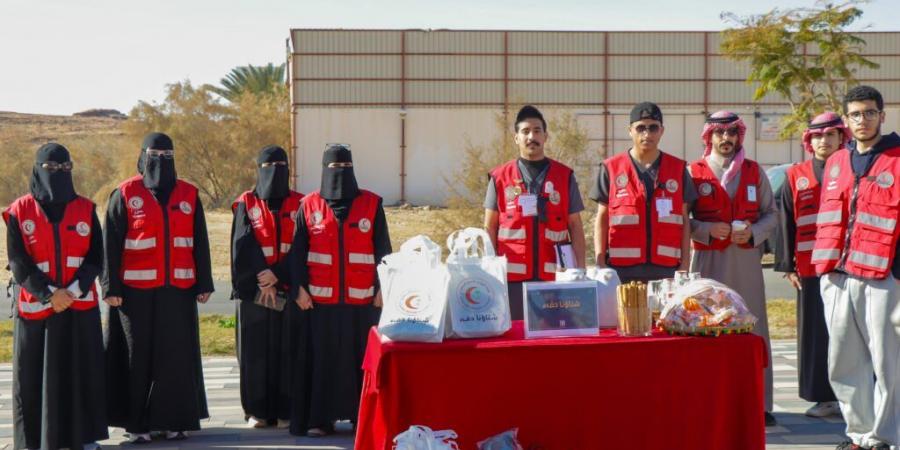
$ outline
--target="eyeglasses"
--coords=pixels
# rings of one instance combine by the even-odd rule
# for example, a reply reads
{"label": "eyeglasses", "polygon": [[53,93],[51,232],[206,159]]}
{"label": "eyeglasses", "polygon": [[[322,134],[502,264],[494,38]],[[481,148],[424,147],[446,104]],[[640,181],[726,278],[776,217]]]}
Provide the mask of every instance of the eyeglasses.
{"label": "eyeglasses", "polygon": [[62,171],[67,172],[72,171],[73,167],[73,162],[69,161],[61,163],[51,161],[40,164],[42,168],[50,172]]}
{"label": "eyeglasses", "polygon": [[735,136],[739,136],[740,131],[738,127],[732,127],[728,128],[717,128],[713,130],[713,134],[720,137],[726,135]]}
{"label": "eyeglasses", "polygon": [[642,134],[646,132],[650,134],[654,134],[660,131],[661,127],[655,124],[650,125],[638,125],[633,128],[637,134]]}
{"label": "eyeglasses", "polygon": [[276,166],[280,167],[281,166],[286,166],[289,164],[285,161],[275,161],[271,162],[264,162],[259,164],[259,167],[264,168],[266,168]]}
{"label": "eyeglasses", "polygon": [[174,150],[165,150],[149,149],[145,149],[146,152],[149,157],[158,157],[168,159],[174,159]]}
{"label": "eyeglasses", "polygon": [[351,162],[332,162],[328,164],[328,168],[344,168],[353,167],[353,163]]}
{"label": "eyeglasses", "polygon": [[876,119],[882,111],[873,109],[862,111],[856,111],[846,114],[847,117],[854,122],[859,123],[862,121],[863,117],[868,121]]}

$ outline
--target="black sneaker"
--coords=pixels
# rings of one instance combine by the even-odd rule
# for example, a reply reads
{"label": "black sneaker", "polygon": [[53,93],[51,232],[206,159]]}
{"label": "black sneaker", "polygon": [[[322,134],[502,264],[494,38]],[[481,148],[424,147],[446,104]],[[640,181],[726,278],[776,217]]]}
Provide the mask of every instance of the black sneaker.
{"label": "black sneaker", "polygon": [[836,450],[861,450],[864,448],[854,444],[851,440],[847,440],[837,445]]}
{"label": "black sneaker", "polygon": [[767,427],[776,426],[777,422],[775,418],[771,413],[765,411],[764,416],[765,426]]}

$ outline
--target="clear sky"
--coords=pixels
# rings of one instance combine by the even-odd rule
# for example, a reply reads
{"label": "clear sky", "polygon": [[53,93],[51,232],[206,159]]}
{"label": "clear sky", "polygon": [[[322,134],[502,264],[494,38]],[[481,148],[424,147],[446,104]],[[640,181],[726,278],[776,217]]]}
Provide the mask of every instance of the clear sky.
{"label": "clear sky", "polygon": [[[719,16],[724,9],[741,15],[765,12],[775,7],[810,6],[813,1],[765,0],[734,2],[687,0],[610,1],[606,0],[399,0],[395,1],[359,0],[157,0],[140,2],[129,0],[0,0],[0,111],[52,114],[69,114],[91,108],[114,108],[126,113],[139,101],[161,101],[166,84],[189,78],[194,84],[217,83],[232,67],[249,64],[282,63],[285,58],[285,41],[291,28],[440,28],[549,30],[720,30],[726,26]],[[900,31],[900,20],[896,0],[877,0],[863,7],[865,14],[854,29],[865,27],[874,31]]]}

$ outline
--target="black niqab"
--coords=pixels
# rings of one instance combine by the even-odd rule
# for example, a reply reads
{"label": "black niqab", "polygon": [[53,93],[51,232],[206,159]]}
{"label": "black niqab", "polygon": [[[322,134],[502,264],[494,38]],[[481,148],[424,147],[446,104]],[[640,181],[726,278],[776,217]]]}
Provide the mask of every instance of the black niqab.
{"label": "black niqab", "polygon": [[149,157],[146,152],[147,149],[161,150],[174,150],[173,142],[170,137],[162,133],[153,132],[147,135],[142,144],[142,151],[138,163],[138,170],[143,176],[143,182],[145,187],[157,194],[162,192],[166,198],[173,188],[177,179],[174,158],[166,158],[158,156]]}
{"label": "black niqab", "polygon": [[71,162],[69,151],[61,144],[51,143],[43,146],[37,151],[30,181],[30,191],[33,196],[43,208],[51,222],[59,222],[66,204],[76,197],[71,171],[56,170],[52,172],[42,167],[43,163],[53,162],[58,163]]}
{"label": "black niqab", "polygon": [[332,163],[352,163],[352,155],[350,150],[346,146],[340,145],[330,145],[323,154],[323,164],[320,194],[325,200],[351,200],[359,194],[359,189],[355,176],[353,167],[328,167]]}
{"label": "black niqab", "polygon": [[[267,167],[258,167],[258,174],[255,192],[258,197],[265,200],[280,199],[287,197],[289,193],[289,170],[287,165],[274,165]],[[257,164],[276,162],[287,162],[287,154],[283,148],[274,145],[263,148],[260,152],[257,159]]]}

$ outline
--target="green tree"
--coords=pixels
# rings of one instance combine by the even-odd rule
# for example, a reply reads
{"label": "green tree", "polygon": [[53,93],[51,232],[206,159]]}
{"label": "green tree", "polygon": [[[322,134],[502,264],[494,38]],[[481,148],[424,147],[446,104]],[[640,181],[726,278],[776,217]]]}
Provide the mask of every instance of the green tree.
{"label": "green tree", "polygon": [[277,66],[270,63],[263,66],[257,66],[251,65],[235,67],[225,77],[220,80],[221,87],[209,86],[210,90],[230,102],[236,102],[243,93],[262,94],[269,94],[277,92],[278,88],[285,85],[285,63]]}
{"label": "green tree", "polygon": [[862,16],[862,10],[857,7],[865,1],[852,0],[837,4],[819,0],[814,7],[783,10],[774,9],[767,13],[742,17],[728,12],[722,14],[722,18],[735,26],[724,31],[721,46],[722,53],[730,60],[749,63],[751,71],[746,81],[758,84],[753,99],[758,100],[769,94],[778,94],[790,104],[792,112],[783,119],[781,136],[786,139],[796,135],[803,130],[811,117],[826,110],[841,112],[843,92],[858,83],[855,77],[858,68],[879,68],[877,64],[861,55],[866,43],[863,39],[846,31],[847,27]]}

